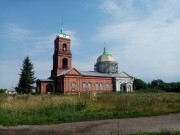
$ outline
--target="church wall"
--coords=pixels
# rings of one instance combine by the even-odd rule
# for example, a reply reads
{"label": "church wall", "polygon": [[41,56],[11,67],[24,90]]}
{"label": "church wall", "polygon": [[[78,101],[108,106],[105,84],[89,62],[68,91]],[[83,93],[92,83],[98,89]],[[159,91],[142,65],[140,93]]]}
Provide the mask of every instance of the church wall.
{"label": "church wall", "polygon": [[128,92],[132,92],[133,90],[133,83],[134,79],[130,77],[126,78],[121,78],[117,77],[116,80],[116,92],[122,92],[124,91]]}
{"label": "church wall", "polygon": [[[65,76],[64,79],[64,91],[65,95],[67,93],[87,93],[92,92],[92,93],[96,92],[101,93],[108,92],[112,92],[113,90],[112,91],[113,82],[111,77],[100,77],[84,76]],[[73,83],[76,85],[74,90],[72,90],[72,87]],[[86,89],[83,89],[83,83],[87,84],[86,85]],[[100,84],[101,82],[103,86],[102,89],[101,91],[100,89]],[[96,85],[95,87],[96,82],[98,85],[98,90],[96,90]],[[91,84],[90,89],[89,91],[88,89],[88,84]],[[106,88],[106,84],[108,84],[108,89]]]}
{"label": "church wall", "polygon": [[59,93],[63,93],[64,85],[64,78],[63,77],[59,77],[58,79],[57,77],[55,83],[56,81],[55,85],[56,89],[55,91]]}
{"label": "church wall", "polygon": [[42,94],[46,94],[46,87],[48,84],[52,84],[54,87],[54,83],[50,82],[38,82],[40,86],[40,90],[41,88],[40,93]]}

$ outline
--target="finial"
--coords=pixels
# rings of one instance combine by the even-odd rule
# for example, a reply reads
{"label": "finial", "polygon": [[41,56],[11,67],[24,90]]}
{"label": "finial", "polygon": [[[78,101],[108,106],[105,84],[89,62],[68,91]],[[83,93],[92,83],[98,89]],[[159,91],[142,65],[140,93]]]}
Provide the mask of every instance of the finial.
{"label": "finial", "polygon": [[106,46],[106,42],[104,40],[104,50],[103,55],[107,55],[108,54],[107,51]]}
{"label": "finial", "polygon": [[105,46],[104,49],[103,55],[107,55],[107,53],[108,55],[107,50]]}

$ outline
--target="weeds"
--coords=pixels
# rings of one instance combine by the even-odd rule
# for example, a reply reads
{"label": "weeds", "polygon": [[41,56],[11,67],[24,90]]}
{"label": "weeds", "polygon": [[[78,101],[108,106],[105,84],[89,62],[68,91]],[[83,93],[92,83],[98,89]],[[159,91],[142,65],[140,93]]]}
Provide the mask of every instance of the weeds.
{"label": "weeds", "polygon": [[180,94],[176,93],[109,93],[107,94],[101,94],[97,95],[97,100],[94,101],[90,100],[88,95],[74,96],[49,95],[18,95],[14,96],[0,95],[0,125],[5,125],[34,124],[41,124],[60,123],[67,122],[82,121],[102,119],[125,118],[133,117],[148,116],[164,114],[180,112]]}

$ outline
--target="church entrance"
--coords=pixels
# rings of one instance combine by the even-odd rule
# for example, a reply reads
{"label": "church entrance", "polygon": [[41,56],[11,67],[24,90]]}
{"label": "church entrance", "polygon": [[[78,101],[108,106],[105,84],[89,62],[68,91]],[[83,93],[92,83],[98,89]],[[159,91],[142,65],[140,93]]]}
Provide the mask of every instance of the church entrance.
{"label": "church entrance", "polygon": [[48,93],[51,92],[49,93],[54,92],[54,88],[53,84],[48,84],[46,87],[46,93]]}
{"label": "church entrance", "polygon": [[127,90],[126,85],[125,83],[121,84],[120,85],[120,91],[122,92],[126,92],[126,88]]}

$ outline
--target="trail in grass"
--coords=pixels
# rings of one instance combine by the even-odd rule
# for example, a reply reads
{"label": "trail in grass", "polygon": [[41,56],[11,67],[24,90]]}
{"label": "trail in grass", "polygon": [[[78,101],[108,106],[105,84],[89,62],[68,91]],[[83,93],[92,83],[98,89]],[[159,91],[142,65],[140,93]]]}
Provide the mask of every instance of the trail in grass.
{"label": "trail in grass", "polygon": [[37,125],[31,126],[27,125],[21,126],[6,127],[0,126],[0,134],[3,135],[25,135],[23,134],[30,135],[81,135],[114,135],[131,133],[140,132],[155,132],[160,131],[165,129],[170,131],[174,130],[176,131],[180,131],[180,113],[176,114],[173,114],[157,116],[152,117],[136,118],[122,119],[106,120],[94,121],[82,122],[68,123],[62,124],[42,125]]}

